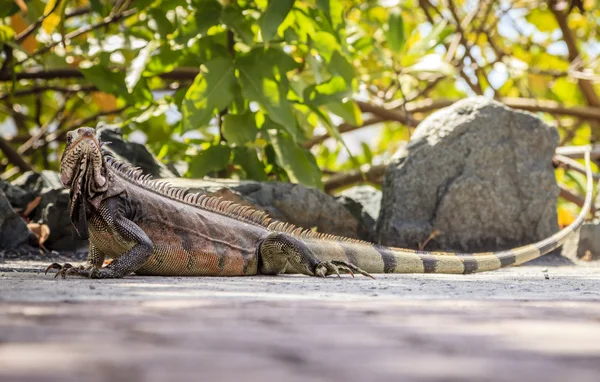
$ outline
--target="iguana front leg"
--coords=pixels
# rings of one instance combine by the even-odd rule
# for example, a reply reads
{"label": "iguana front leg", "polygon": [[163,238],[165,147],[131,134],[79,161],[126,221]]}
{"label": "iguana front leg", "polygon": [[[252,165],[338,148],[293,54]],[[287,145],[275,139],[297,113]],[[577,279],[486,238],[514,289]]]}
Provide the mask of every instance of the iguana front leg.
{"label": "iguana front leg", "polygon": [[298,272],[310,276],[325,277],[333,274],[348,273],[352,275],[359,273],[365,276],[373,278],[371,275],[351,263],[333,260],[329,261],[322,261],[303,243],[299,240],[291,236],[281,233],[273,233],[266,238],[260,245],[260,262],[261,266],[259,270],[261,274],[276,274],[283,273],[289,263]]}
{"label": "iguana front leg", "polygon": [[54,269],[58,271],[55,276],[56,278],[60,275],[64,277],[66,270],[71,268],[75,268],[79,271],[90,271],[95,268],[101,268],[104,262],[105,255],[101,253],[93,243],[90,243],[88,256],[86,264],[75,267],[68,263],[62,265],[58,263],[53,263],[46,268],[45,273],[47,274],[49,270]]}
{"label": "iguana front leg", "polygon": [[151,255],[153,245],[151,240],[142,229],[130,220],[124,217],[118,217],[114,219],[114,227],[117,234],[126,241],[135,243],[132,248],[124,253],[106,267],[102,267],[104,256],[99,254],[97,250],[91,251],[96,248],[91,244],[88,259],[88,265],[84,266],[74,267],[69,264],[61,266],[55,263],[49,266],[46,272],[50,269],[58,269],[57,276],[60,275],[64,278],[68,275],[75,275],[90,278],[120,278],[136,271],[146,262]]}

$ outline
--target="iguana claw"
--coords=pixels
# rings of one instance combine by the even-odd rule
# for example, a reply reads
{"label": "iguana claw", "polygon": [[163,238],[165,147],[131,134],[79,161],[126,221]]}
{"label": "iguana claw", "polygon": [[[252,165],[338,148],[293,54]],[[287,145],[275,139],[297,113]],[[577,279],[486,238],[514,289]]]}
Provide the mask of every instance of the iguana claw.
{"label": "iguana claw", "polygon": [[353,264],[344,261],[333,260],[329,261],[324,261],[318,264],[315,269],[314,274],[319,277],[325,277],[336,273],[338,277],[341,277],[339,272],[347,273],[354,277],[354,273],[358,273],[370,278],[375,279],[373,276],[359,268]]}
{"label": "iguana claw", "polygon": [[56,269],[57,273],[55,274],[54,278],[57,278],[59,275],[65,278],[65,272],[69,269],[73,268],[72,264],[66,263],[62,265],[58,263],[52,263],[46,268],[45,273],[46,274],[52,269]]}
{"label": "iguana claw", "polygon": [[45,273],[46,274],[52,269],[56,269],[57,273],[55,274],[54,279],[60,276],[64,279],[68,275],[74,275],[89,278],[104,278],[109,276],[107,270],[90,265],[82,265],[75,267],[68,263],[61,265],[57,263],[52,263],[46,268]]}

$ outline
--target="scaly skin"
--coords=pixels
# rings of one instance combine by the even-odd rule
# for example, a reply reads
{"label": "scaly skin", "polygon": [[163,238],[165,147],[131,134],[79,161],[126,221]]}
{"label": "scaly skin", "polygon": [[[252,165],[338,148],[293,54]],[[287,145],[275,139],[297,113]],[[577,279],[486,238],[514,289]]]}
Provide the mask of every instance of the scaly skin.
{"label": "scaly skin", "polygon": [[[82,237],[89,237],[90,249],[87,264],[79,266],[52,264],[47,269],[58,269],[57,276],[75,275],[93,278],[119,278],[129,274],[175,276],[234,276],[264,274],[276,274],[292,271],[311,276],[325,276],[342,273],[358,273],[371,277],[370,273],[468,273],[494,270],[502,267],[521,264],[549,252],[563,244],[567,237],[581,225],[591,205],[592,180],[588,153],[586,157],[587,175],[587,193],[584,207],[574,223],[545,240],[529,245],[501,252],[469,254],[419,251],[385,247],[357,240],[316,233],[269,219],[264,213],[213,197],[195,194],[150,179],[138,170],[118,161],[102,150],[93,128],[81,128],[68,134],[66,148],[61,159],[61,182],[69,188],[72,201],[71,216],[74,227]],[[101,267],[106,257],[114,259],[107,267]]]}

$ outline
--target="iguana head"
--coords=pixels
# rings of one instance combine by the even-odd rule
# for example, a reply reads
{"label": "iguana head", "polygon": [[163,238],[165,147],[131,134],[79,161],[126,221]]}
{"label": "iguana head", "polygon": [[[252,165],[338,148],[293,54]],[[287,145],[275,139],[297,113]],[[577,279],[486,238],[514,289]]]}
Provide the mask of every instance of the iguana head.
{"label": "iguana head", "polygon": [[61,166],[60,179],[64,186],[70,189],[71,201],[71,219],[80,236],[87,237],[87,216],[92,206],[97,208],[101,199],[101,195],[106,192],[108,188],[107,169],[100,143],[96,137],[94,128],[84,127],[67,133],[66,147],[61,158]]}

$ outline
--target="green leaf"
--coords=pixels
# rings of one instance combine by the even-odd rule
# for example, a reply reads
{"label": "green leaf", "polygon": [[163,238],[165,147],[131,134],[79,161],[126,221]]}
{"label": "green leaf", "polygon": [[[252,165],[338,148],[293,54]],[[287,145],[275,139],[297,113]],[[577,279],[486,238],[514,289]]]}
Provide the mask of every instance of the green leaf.
{"label": "green leaf", "polygon": [[209,172],[223,169],[228,166],[230,155],[230,148],[223,145],[214,145],[205,150],[202,151],[192,159],[189,164],[188,175],[194,178],[201,178],[208,174]]}
{"label": "green leaf", "polygon": [[260,103],[266,110],[270,118],[277,123],[283,126],[293,135],[296,128],[296,121],[293,114],[292,106],[287,97],[289,82],[286,75],[287,71],[294,69],[297,65],[294,60],[282,51],[275,49],[269,49],[265,51],[258,49],[253,49],[250,53],[239,57],[236,62],[236,66],[239,71],[242,90],[242,95],[249,100]]}
{"label": "green leaf", "polygon": [[232,6],[228,6],[223,9],[221,17],[223,23],[227,26],[234,31],[234,32],[244,43],[248,45],[252,45],[254,41],[254,35],[250,21],[245,18],[243,14],[241,9]]}
{"label": "green leaf", "polygon": [[343,3],[339,0],[317,0],[316,4],[318,9],[322,10],[325,14],[333,27],[335,28],[343,22]]}
{"label": "green leaf", "polygon": [[372,163],[373,159],[373,154],[371,149],[369,145],[365,142],[361,142],[361,146],[363,150],[363,153],[365,157],[366,162],[364,163]]}
{"label": "green leaf", "polygon": [[159,42],[154,40],[147,43],[145,47],[140,50],[137,57],[132,61],[126,72],[125,82],[128,92],[131,93],[137,84],[141,76],[141,75],[150,59],[150,56],[158,46]]}
{"label": "green leaf", "polygon": [[263,41],[269,41],[276,35],[278,27],[285,19],[292,8],[295,0],[271,0],[263,16],[261,25]]}
{"label": "green leaf", "polygon": [[297,145],[289,134],[280,126],[271,121],[266,121],[263,127],[267,134],[276,155],[276,162],[281,168],[285,170],[290,180],[294,183],[300,183],[306,186],[322,189],[321,173],[312,154],[307,150]]}
{"label": "green leaf", "polygon": [[11,41],[14,37],[15,33],[13,29],[10,27],[6,25],[0,25],[0,43]]}
{"label": "green leaf", "polygon": [[234,156],[233,163],[238,165],[242,167],[245,171],[248,179],[260,181],[267,181],[268,179],[266,175],[265,168],[264,164],[257,158],[256,151],[252,149],[244,147],[237,147],[233,149]]}
{"label": "green leaf", "polygon": [[444,18],[444,20],[434,26],[428,35],[420,40],[410,48],[407,54],[410,55],[423,55],[438,44],[440,40],[440,37],[446,26],[447,22]]}
{"label": "green leaf", "polygon": [[152,76],[171,71],[177,66],[182,58],[183,54],[182,50],[171,50],[171,47],[167,44],[163,44],[160,48],[158,53],[151,56],[145,68],[143,75],[146,76]]}
{"label": "green leaf", "polygon": [[323,58],[329,63],[332,58],[332,56],[335,51],[340,49],[340,46],[334,35],[323,31],[319,31],[312,35],[312,45]]}
{"label": "green leaf", "polygon": [[335,74],[339,75],[344,78],[348,86],[350,86],[355,78],[356,74],[354,68],[342,54],[338,51],[334,51],[328,66],[329,71]]}
{"label": "green leaf", "polygon": [[340,76],[336,76],[324,83],[307,87],[304,92],[304,101],[312,105],[319,106],[328,103],[337,102],[341,102],[345,97],[349,97],[351,94],[351,89],[346,85],[346,81]]}
{"label": "green leaf", "polygon": [[227,107],[231,102],[234,96],[236,81],[232,59],[228,57],[218,57],[204,64],[201,72],[195,79],[193,83],[188,90],[182,104],[182,113],[183,115],[182,124],[184,131],[198,128],[206,126],[217,110],[221,110]]}
{"label": "green leaf", "polygon": [[356,103],[352,101],[347,101],[343,102],[328,103],[326,106],[330,112],[344,119],[348,123],[354,126],[362,125],[362,114],[360,109]]}
{"label": "green leaf", "polygon": [[0,18],[4,18],[12,15],[20,11],[20,9],[16,2],[10,2],[9,4],[2,7],[0,7]]}
{"label": "green leaf", "polygon": [[255,121],[254,115],[251,113],[246,113],[242,114],[228,114],[223,117],[222,126],[222,133],[227,142],[242,146],[255,140],[258,130]]}
{"label": "green leaf", "polygon": [[555,17],[550,10],[543,10],[539,8],[533,8],[525,18],[528,22],[532,24],[541,32],[551,33],[552,32],[559,27]]}
{"label": "green leaf", "polygon": [[401,52],[404,46],[405,42],[405,35],[403,18],[399,9],[394,9],[389,12],[388,26],[387,37],[387,41],[391,49],[396,52]]}
{"label": "green leaf", "polygon": [[94,65],[88,68],[84,68],[80,69],[86,79],[94,84],[97,88],[103,92],[119,96],[128,97],[128,92],[125,83],[125,73],[121,71],[113,71],[101,65]]}
{"label": "green leaf", "polygon": [[211,27],[219,24],[222,7],[218,0],[194,0],[192,3],[195,8],[196,8],[195,19],[196,34],[203,34],[207,32]]}
{"label": "green leaf", "polygon": [[148,11],[149,14],[154,20],[156,24],[157,30],[163,39],[164,38],[175,30],[175,28],[171,22],[166,16],[165,11],[157,8],[153,8]]}

